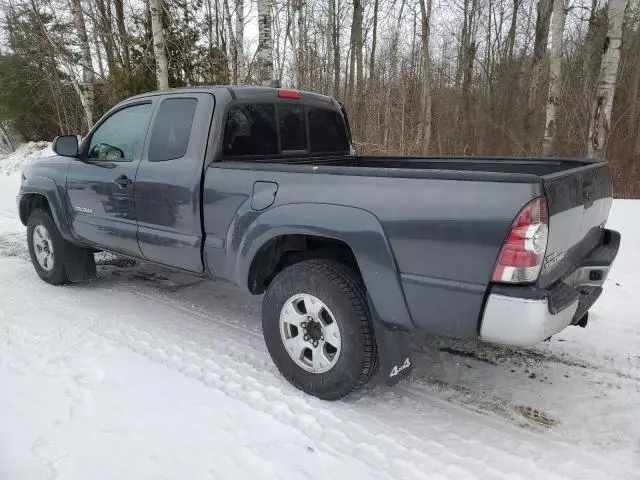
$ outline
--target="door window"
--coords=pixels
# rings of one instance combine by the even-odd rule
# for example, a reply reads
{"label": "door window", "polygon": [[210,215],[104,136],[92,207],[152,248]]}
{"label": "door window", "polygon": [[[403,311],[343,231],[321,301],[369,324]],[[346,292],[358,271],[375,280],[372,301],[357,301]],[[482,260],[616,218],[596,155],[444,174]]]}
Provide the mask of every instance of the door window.
{"label": "door window", "polygon": [[164,161],[182,158],[185,154],[187,149],[191,130],[197,105],[197,100],[193,98],[171,98],[163,101],[155,118],[151,133],[149,144],[149,161]]}
{"label": "door window", "polygon": [[88,158],[111,161],[129,161],[140,158],[148,126],[151,109],[151,104],[147,103],[124,108],[118,111],[105,120],[95,131],[92,135],[89,148]]}

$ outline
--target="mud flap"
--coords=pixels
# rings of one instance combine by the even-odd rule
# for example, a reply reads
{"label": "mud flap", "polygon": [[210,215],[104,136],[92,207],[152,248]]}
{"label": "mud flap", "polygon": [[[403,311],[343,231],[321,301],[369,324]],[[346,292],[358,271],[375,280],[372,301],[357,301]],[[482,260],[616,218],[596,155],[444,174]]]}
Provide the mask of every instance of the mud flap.
{"label": "mud flap", "polygon": [[379,369],[384,378],[385,383],[389,386],[394,385],[403,379],[408,377],[413,367],[413,361],[411,357],[410,342],[410,338],[409,333],[399,330],[395,330],[384,324],[377,314],[369,298],[368,302],[373,324],[379,359]]}
{"label": "mud flap", "polygon": [[82,282],[95,278],[97,274],[95,261],[93,253],[88,250],[68,245],[64,252],[64,262],[65,270],[68,280],[73,283]]}

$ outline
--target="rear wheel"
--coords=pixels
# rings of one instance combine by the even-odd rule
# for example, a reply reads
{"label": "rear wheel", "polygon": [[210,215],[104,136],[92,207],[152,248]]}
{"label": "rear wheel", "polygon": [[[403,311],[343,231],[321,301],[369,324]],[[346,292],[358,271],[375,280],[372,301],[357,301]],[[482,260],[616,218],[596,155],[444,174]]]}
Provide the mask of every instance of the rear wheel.
{"label": "rear wheel", "polygon": [[361,280],[352,270],[341,264],[330,260],[308,260],[293,265],[280,272],[269,285],[263,301],[263,333],[268,350],[278,369],[287,380],[302,391],[326,400],[335,400],[343,397],[363,386],[374,372],[377,356],[376,348],[364,286]]}

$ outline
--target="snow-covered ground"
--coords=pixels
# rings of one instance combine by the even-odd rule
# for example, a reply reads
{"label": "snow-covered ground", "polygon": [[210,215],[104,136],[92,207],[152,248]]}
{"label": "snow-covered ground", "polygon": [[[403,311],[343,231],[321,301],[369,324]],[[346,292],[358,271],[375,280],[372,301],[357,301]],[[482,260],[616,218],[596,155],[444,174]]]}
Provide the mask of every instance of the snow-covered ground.
{"label": "snow-covered ground", "polygon": [[[14,154],[9,161],[0,158],[0,480],[61,479],[310,479],[345,478],[362,479],[640,479],[640,255],[640,201],[615,201],[609,224],[623,233],[622,250],[586,329],[572,327],[543,345],[529,349],[511,349],[425,337],[414,340],[416,368],[410,380],[388,389],[378,379],[346,400],[328,403],[304,395],[282,380],[269,358],[260,333],[260,299],[246,296],[232,287],[112,256],[99,255],[98,279],[90,283],[54,288],[39,280],[29,262],[24,229],[17,218],[15,203],[21,160]],[[29,158],[45,155],[33,144],[24,148]]]}

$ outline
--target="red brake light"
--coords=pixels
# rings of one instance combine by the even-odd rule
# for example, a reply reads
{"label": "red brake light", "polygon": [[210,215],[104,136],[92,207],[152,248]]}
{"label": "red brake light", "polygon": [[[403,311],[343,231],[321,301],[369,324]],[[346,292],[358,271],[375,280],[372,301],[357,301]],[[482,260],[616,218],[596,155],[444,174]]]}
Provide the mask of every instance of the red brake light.
{"label": "red brake light", "polygon": [[541,269],[547,245],[548,235],[548,217],[546,198],[540,197],[535,199],[524,207],[518,215],[512,225],[508,236],[503,245],[493,272],[492,280],[496,282],[517,283],[528,283],[537,280]]}
{"label": "red brake light", "polygon": [[281,98],[297,99],[301,99],[301,94],[299,91],[295,90],[279,89],[278,92],[278,96]]}

